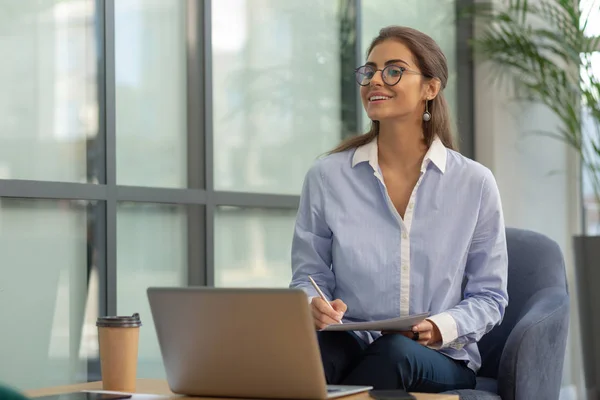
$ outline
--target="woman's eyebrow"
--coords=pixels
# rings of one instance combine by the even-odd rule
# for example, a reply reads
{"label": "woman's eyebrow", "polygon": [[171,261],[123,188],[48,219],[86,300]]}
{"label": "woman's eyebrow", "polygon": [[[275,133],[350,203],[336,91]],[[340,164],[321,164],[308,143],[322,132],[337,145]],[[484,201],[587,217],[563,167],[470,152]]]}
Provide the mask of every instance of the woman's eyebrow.
{"label": "woman's eyebrow", "polygon": [[[407,62],[401,59],[390,59],[392,60],[387,60],[385,63],[385,65],[393,64],[402,63],[408,66],[410,66]],[[377,64],[373,62],[368,62],[364,65],[370,65],[376,67],[377,67]]]}

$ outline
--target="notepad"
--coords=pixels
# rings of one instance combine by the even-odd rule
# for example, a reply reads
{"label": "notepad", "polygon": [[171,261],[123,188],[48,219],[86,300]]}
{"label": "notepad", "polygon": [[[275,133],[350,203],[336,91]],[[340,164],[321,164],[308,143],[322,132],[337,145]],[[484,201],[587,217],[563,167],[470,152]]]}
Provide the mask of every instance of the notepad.
{"label": "notepad", "polygon": [[415,314],[413,315],[382,320],[361,322],[345,322],[342,324],[332,324],[323,329],[325,331],[410,331],[413,326],[421,322],[431,314],[428,311],[427,313]]}

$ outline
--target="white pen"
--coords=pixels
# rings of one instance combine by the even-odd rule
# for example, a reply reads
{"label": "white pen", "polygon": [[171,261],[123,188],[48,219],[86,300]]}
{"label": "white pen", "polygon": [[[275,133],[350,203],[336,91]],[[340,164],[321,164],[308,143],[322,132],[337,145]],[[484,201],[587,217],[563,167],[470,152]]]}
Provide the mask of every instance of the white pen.
{"label": "white pen", "polygon": [[[309,275],[308,277],[315,289],[321,298],[322,299],[328,304],[331,309],[335,311],[335,310],[325,296],[311,276]],[[340,319],[339,323],[342,324],[342,322]]]}

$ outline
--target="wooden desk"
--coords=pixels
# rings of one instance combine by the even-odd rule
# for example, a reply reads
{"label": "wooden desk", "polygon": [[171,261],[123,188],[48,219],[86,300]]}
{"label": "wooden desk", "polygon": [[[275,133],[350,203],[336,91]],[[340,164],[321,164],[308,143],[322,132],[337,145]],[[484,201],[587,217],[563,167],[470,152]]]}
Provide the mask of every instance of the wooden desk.
{"label": "wooden desk", "polygon": [[[167,382],[164,380],[140,379],[137,382],[137,386],[136,390],[139,393],[165,395],[168,399],[185,400],[197,400],[200,398],[185,397],[174,395],[169,389]],[[38,397],[72,392],[84,390],[99,390],[103,388],[101,382],[94,382],[82,384],[27,391],[24,393],[29,397]],[[451,395],[425,394],[419,394],[413,393],[418,400],[459,400],[459,396]],[[346,400],[369,400],[370,398],[367,392],[340,398]]]}

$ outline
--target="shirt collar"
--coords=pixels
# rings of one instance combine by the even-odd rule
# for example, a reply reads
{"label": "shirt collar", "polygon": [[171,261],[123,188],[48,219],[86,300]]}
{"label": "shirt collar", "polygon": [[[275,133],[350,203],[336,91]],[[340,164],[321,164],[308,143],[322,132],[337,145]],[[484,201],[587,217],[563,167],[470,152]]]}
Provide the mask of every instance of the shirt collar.
{"label": "shirt collar", "polygon": [[[424,157],[421,170],[424,171],[429,162],[433,162],[440,171],[440,172],[445,173],[447,158],[447,150],[440,139],[436,136]],[[374,170],[378,171],[378,152],[377,137],[368,143],[357,148],[353,156],[352,163],[353,169],[358,163],[367,162],[372,166]]]}
{"label": "shirt collar", "polygon": [[378,167],[378,151],[377,136],[374,139],[367,143],[357,148],[355,151],[352,162],[352,168],[354,168],[357,164],[368,161],[371,166],[377,171]]}

